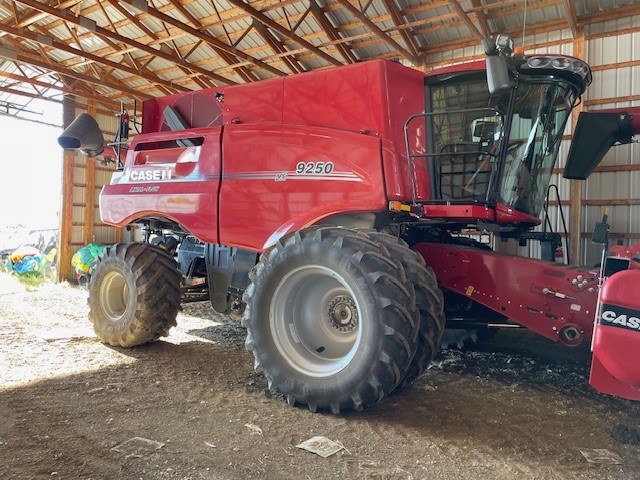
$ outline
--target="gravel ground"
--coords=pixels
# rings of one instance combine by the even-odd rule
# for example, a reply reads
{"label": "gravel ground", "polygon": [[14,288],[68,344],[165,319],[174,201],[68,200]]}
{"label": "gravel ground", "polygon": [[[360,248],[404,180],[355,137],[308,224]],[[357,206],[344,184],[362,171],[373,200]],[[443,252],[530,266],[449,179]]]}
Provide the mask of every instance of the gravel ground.
{"label": "gravel ground", "polygon": [[[0,478],[167,479],[309,479],[356,478],[382,480],[419,479],[640,479],[640,404],[598,394],[588,387],[589,348],[568,349],[526,332],[500,332],[489,342],[469,351],[444,350],[430,370],[414,384],[364,412],[333,416],[291,407],[268,392],[262,377],[252,373],[252,358],[244,349],[244,329],[222,316],[215,314],[206,303],[186,305],[169,337],[148,346],[130,349],[110,348],[97,341],[87,321],[86,291],[66,284],[49,284],[28,291],[11,277],[0,276]],[[326,459],[295,447],[316,434],[341,442],[345,449]],[[604,449],[618,456],[619,464],[588,463],[580,450]],[[137,437],[144,439],[123,446],[123,442]]]}

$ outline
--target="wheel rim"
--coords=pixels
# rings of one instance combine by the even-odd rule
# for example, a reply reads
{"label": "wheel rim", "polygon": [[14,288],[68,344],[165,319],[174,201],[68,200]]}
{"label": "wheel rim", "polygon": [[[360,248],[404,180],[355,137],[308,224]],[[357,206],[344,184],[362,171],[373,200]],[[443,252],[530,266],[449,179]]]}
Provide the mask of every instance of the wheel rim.
{"label": "wheel rim", "polygon": [[360,343],[362,329],[360,315],[361,310],[355,296],[343,278],[330,269],[319,265],[311,265],[298,268],[288,273],[280,282],[274,292],[270,308],[270,323],[271,333],[277,348],[289,364],[299,372],[315,377],[327,377],[344,369],[352,359]]}
{"label": "wheel rim", "polygon": [[100,302],[107,318],[112,322],[117,322],[124,316],[128,302],[128,288],[124,276],[117,272],[109,272],[105,277],[100,287]]}

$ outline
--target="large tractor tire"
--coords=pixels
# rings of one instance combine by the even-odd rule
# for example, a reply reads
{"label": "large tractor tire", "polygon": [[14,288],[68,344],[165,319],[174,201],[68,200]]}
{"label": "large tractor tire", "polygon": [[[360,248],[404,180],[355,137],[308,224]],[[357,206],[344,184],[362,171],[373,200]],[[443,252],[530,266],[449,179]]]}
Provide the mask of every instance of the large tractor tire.
{"label": "large tractor tire", "polygon": [[143,243],[116,244],[100,259],[91,278],[89,286],[89,318],[99,339],[103,342],[113,346],[130,347],[152,342],[168,334],[170,328],[176,325],[176,317],[180,307],[180,292],[179,288],[181,275],[173,258],[163,249]]}
{"label": "large tractor tire", "polygon": [[282,394],[291,405],[306,405],[311,411],[328,410],[337,415],[344,410],[359,410],[377,403],[390,393],[404,378],[414,356],[418,327],[414,288],[407,280],[403,266],[391,259],[386,249],[354,230],[331,227],[305,229],[288,237],[264,253],[250,275],[252,283],[245,293],[246,308],[242,320],[248,330],[246,346],[255,356],[254,368],[266,376],[271,392]]}
{"label": "large tractor tire", "polygon": [[367,236],[373,240],[385,246],[389,251],[393,259],[402,264],[408,279],[413,285],[416,295],[416,304],[420,317],[420,325],[416,353],[405,376],[397,387],[400,389],[416,380],[425,370],[429,365],[438,351],[445,324],[445,317],[443,311],[443,295],[438,286],[435,274],[431,268],[426,265],[422,256],[410,249],[407,243],[395,236],[383,232],[367,231]]}

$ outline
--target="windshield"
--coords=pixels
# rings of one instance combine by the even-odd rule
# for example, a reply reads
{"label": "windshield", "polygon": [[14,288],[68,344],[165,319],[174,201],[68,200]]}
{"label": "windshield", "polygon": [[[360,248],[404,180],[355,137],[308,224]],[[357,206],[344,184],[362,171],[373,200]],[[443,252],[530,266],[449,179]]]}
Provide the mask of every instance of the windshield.
{"label": "windshield", "polygon": [[572,86],[557,79],[542,81],[520,80],[514,104],[514,113],[510,121],[509,139],[505,139],[505,116],[508,110],[509,96],[489,95],[485,78],[443,83],[431,88],[432,113],[427,117],[427,125],[430,132],[430,159],[436,179],[435,190],[439,199],[484,202],[497,201],[524,213],[537,217],[541,210],[558,152],[567,118],[576,99]]}
{"label": "windshield", "polygon": [[538,216],[541,210],[556,160],[565,125],[575,100],[575,95],[566,83],[533,83],[520,85],[515,103],[508,146],[502,169],[499,191],[500,200],[507,205],[527,214]]}

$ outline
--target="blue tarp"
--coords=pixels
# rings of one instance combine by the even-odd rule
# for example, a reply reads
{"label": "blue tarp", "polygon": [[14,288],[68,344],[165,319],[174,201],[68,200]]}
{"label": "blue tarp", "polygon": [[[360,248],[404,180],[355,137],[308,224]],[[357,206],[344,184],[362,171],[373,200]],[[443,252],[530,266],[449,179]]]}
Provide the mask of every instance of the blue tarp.
{"label": "blue tarp", "polygon": [[20,247],[13,252],[8,258],[5,264],[7,268],[19,274],[23,274],[31,272],[41,272],[45,269],[46,257],[33,247]]}

